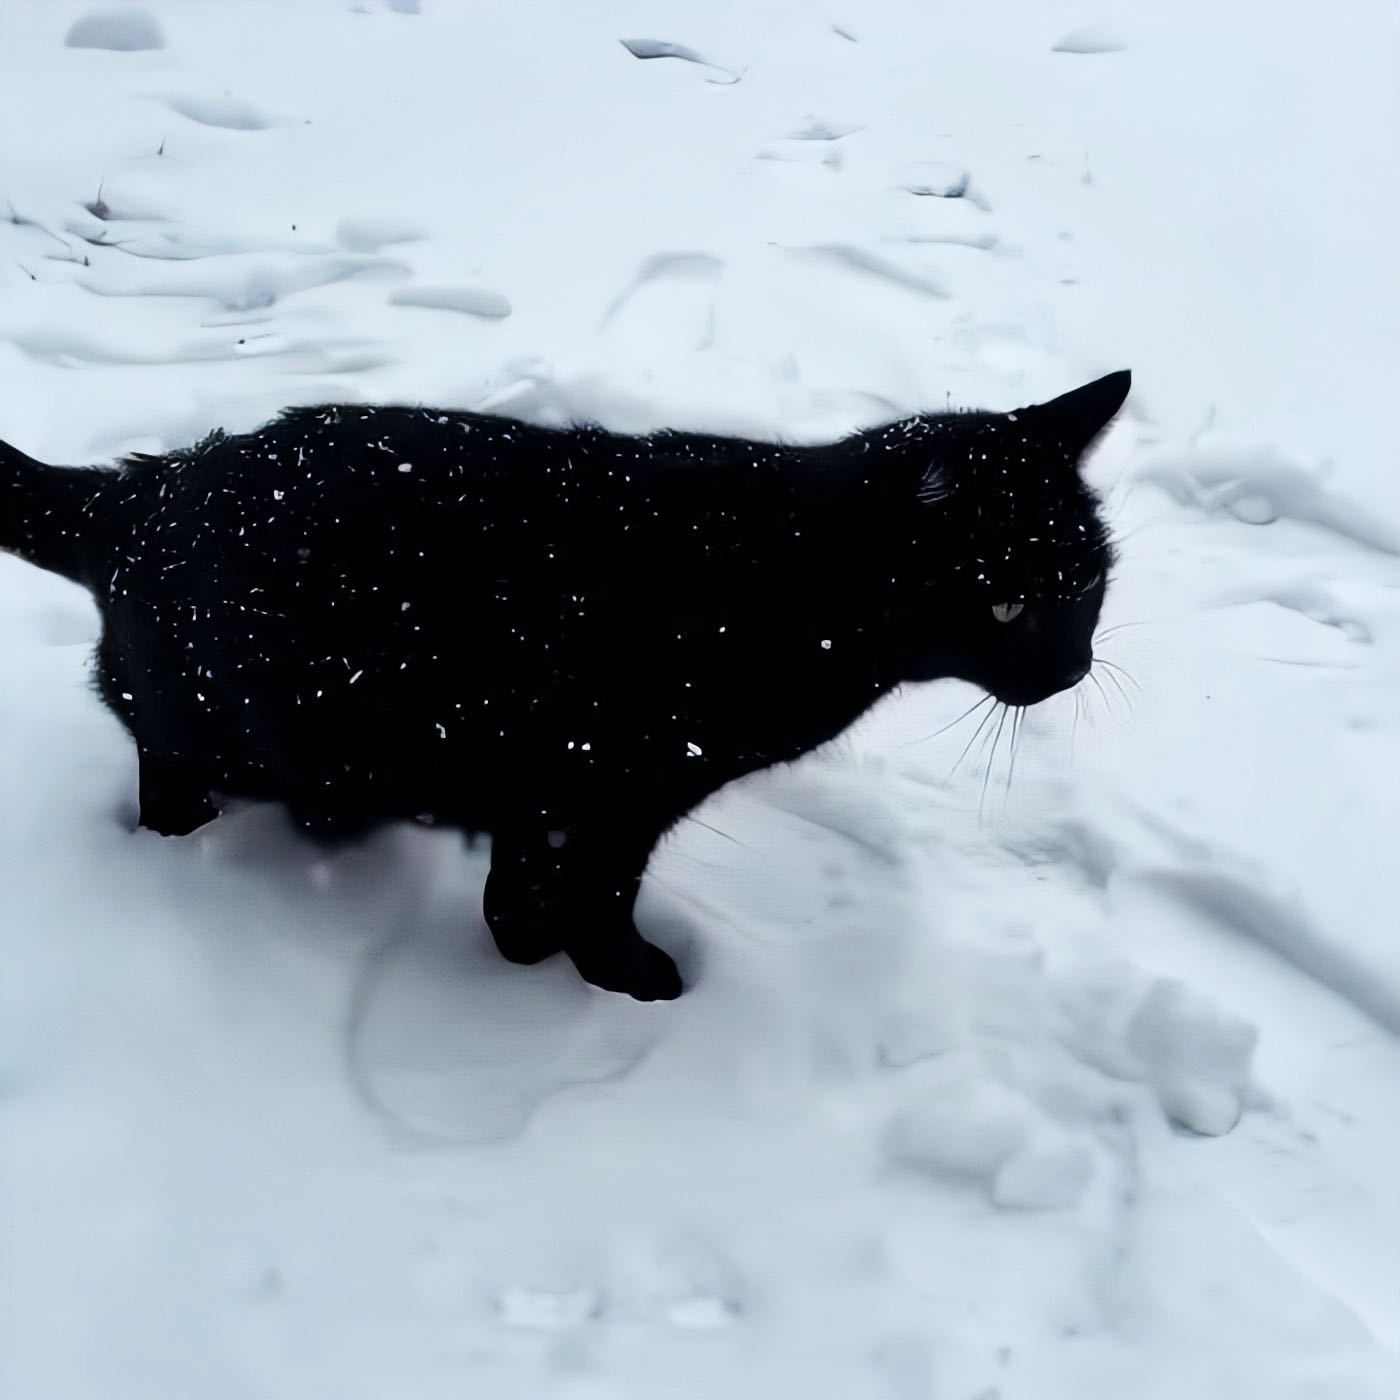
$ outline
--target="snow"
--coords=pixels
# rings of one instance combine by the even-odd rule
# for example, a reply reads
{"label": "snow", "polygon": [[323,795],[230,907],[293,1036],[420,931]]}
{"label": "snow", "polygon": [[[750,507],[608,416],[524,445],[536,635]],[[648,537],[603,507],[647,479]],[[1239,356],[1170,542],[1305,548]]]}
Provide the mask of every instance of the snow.
{"label": "snow", "polygon": [[1111,29],[1105,26],[1090,25],[1076,30],[1062,37],[1053,47],[1055,52],[1089,55],[1116,52],[1126,47]]}
{"label": "snow", "polygon": [[1395,15],[1383,6],[1114,4],[780,6],[497,4],[230,5],[54,3],[8,9],[0,26],[0,435],[42,459],[85,463],[252,425],[292,402],[393,400],[810,440],[945,404],[1014,407],[1128,365],[1136,391],[1091,465],[1121,546],[1100,655],[1125,669],[1028,714],[1015,753],[967,686],[911,687],[828,752],[722,792],[667,840],[642,892],[641,926],[678,958],[691,989],[679,1003],[646,1007],[588,989],[564,966],[502,963],[479,918],[487,846],[412,826],[331,855],[293,835],[277,809],[242,809],[179,841],[134,832],[135,755],[85,684],[95,614],[79,590],[0,556],[0,743],[4,1070],[0,1086],[0,1391],[19,1400],[221,1397],[950,1397],[954,1400],[1370,1400],[1398,1389],[1400,976],[1391,844],[1400,824],[1400,495],[1387,431],[1397,372]]}

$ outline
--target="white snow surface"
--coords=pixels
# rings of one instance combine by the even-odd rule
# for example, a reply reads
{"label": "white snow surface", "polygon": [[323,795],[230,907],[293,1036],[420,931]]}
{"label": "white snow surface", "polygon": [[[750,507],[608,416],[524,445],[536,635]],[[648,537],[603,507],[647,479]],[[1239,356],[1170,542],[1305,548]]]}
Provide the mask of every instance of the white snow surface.
{"label": "white snow surface", "polygon": [[[1135,392],[1090,465],[1122,545],[1099,654],[1125,669],[1028,715],[1015,753],[958,715],[979,697],[958,683],[907,688],[826,752],[723,791],[669,837],[646,880],[639,923],[678,957],[691,990],[677,1004],[641,1005],[588,989],[563,965],[521,970],[496,958],[478,912],[488,856],[448,833],[398,828],[329,858],[291,834],[279,809],[240,809],[185,840],[133,832],[135,752],[85,684],[96,613],[79,589],[0,557],[0,1036],[0,1393],[15,1400],[712,1400],[1369,1400],[1396,1394],[1400,1323],[1400,994],[1394,841],[1400,826],[1400,472],[1396,472],[1397,12],[1393,4],[783,3],[204,3],[130,7],[21,2],[0,10],[0,435],[47,461],[90,462],[251,426],[292,402],[417,401],[640,429],[664,425],[813,439],[947,403],[1012,408],[1130,366]],[[704,61],[638,61],[634,36]]]}

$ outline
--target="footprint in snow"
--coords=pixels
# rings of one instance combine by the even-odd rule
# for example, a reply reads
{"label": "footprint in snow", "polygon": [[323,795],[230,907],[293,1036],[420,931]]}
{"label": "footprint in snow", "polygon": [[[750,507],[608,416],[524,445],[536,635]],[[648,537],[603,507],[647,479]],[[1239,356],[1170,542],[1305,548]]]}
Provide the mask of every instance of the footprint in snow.
{"label": "footprint in snow", "polygon": [[581,1086],[600,1086],[624,1078],[648,1056],[661,1025],[582,985],[561,957],[528,972],[501,962],[485,934],[464,950],[455,919],[427,923],[384,945],[362,967],[349,1036],[353,1078],[365,1102],[397,1133],[425,1143],[464,1145],[503,1141],[519,1135],[546,1102]]}
{"label": "footprint in snow", "polygon": [[164,46],[162,32],[155,18],[146,11],[138,8],[121,8],[94,12],[81,17],[70,26],[64,41],[65,47],[125,52],[157,50]]}

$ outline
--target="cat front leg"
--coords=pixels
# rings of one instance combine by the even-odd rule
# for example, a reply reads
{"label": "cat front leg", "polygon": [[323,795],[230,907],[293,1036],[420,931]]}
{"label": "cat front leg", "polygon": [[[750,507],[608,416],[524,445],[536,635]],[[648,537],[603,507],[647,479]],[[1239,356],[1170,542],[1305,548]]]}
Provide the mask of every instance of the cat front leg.
{"label": "cat front leg", "polygon": [[498,831],[491,840],[491,864],[483,896],[483,912],[500,954],[508,960],[521,965],[533,965],[563,951],[566,931],[553,905],[558,903],[556,867],[559,863],[552,854],[549,833],[543,829],[513,829]]}
{"label": "cat front leg", "polygon": [[673,959],[641,937],[633,924],[632,910],[650,852],[659,834],[617,829],[613,822],[604,823],[605,831],[576,824],[534,825],[503,830],[493,836],[491,869],[484,896],[485,917],[502,956],[517,963],[532,964],[561,951],[566,953],[586,982],[648,1001],[679,997],[683,985]]}
{"label": "cat front leg", "polygon": [[583,924],[579,935],[566,944],[565,951],[585,981],[605,990],[625,993],[640,1001],[672,1000],[680,996],[684,988],[676,963],[664,950],[648,942],[636,930],[629,917],[624,924],[611,926]]}
{"label": "cat front leg", "polygon": [[138,751],[139,773],[139,825],[165,836],[186,835],[213,820],[219,814],[203,772],[187,761],[157,755],[142,747]]}

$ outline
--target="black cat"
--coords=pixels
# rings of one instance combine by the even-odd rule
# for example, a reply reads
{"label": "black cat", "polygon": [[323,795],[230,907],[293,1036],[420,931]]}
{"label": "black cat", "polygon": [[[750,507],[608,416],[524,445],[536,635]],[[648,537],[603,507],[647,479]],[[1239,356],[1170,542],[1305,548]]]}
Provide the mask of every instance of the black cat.
{"label": "black cat", "polygon": [[674,961],[636,932],[631,911],[650,852],[672,824],[728,781],[823,745],[899,683],[959,676],[1012,706],[1031,706],[1086,675],[1112,553],[1078,460],[1122,405],[1131,381],[1122,371],[1045,404],[1007,413],[924,414],[820,446],[797,447],[677,432],[627,438],[588,425],[557,430],[475,413],[345,406],[294,409],[260,430],[105,469],[49,468],[0,443],[0,545],[89,588],[103,616],[96,685],[138,744],[141,824],[168,835],[187,833],[216,815],[215,793],[284,801],[308,831],[330,838],[417,816],[493,837],[485,916],[505,957],[530,964],[563,950],[589,982],[645,999],[676,997],[682,986]]}

